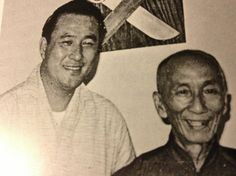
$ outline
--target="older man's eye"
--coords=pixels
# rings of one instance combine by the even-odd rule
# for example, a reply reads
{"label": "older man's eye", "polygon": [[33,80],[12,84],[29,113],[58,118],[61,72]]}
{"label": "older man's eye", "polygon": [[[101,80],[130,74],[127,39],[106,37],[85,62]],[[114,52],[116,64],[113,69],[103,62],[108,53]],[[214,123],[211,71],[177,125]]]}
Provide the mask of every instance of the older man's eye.
{"label": "older man's eye", "polygon": [[189,89],[178,89],[175,94],[178,96],[183,96],[184,97],[191,96],[191,93]]}
{"label": "older man's eye", "polygon": [[207,88],[206,90],[205,88],[203,92],[206,94],[210,94],[215,95],[219,94],[219,90],[216,88]]}

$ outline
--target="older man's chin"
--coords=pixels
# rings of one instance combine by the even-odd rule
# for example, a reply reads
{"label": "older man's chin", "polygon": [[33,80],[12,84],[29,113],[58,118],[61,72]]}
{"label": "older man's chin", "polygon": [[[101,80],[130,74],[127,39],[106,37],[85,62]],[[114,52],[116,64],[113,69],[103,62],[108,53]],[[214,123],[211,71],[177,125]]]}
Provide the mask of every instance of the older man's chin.
{"label": "older man's chin", "polygon": [[186,143],[193,144],[201,144],[208,143],[214,138],[215,134],[212,130],[208,128],[208,129],[200,131],[190,131],[185,133],[188,133],[184,135],[185,141]]}

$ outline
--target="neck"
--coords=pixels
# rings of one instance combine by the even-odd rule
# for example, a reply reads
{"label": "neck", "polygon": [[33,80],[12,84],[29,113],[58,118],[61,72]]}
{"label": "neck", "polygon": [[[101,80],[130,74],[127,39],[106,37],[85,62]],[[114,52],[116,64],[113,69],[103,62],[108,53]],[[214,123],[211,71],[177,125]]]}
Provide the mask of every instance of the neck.
{"label": "neck", "polygon": [[205,161],[208,155],[212,145],[212,142],[206,143],[194,144],[196,143],[180,142],[182,141],[176,138],[176,141],[179,146],[185,151],[187,152],[192,159],[193,162],[197,172],[199,172]]}
{"label": "neck", "polygon": [[73,90],[69,90],[63,89],[63,87],[54,81],[55,80],[50,79],[48,74],[41,66],[40,73],[40,74],[43,84],[47,97],[50,107],[52,110],[58,112],[66,110],[67,107],[74,93],[74,88]]}

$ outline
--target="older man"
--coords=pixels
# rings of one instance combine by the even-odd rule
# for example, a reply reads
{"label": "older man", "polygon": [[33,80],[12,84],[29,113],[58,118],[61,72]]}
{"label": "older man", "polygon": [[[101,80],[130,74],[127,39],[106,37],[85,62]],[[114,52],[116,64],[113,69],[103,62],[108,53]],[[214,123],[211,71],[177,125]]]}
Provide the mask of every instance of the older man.
{"label": "older man", "polygon": [[92,4],[83,0],[69,2],[58,8],[48,19],[43,28],[40,46],[40,51],[43,61],[32,73],[27,80],[1,96],[0,103],[0,124],[1,136],[0,140],[5,139],[13,146],[24,151],[22,155],[28,153],[32,172],[36,175],[91,176],[106,176],[110,175],[133,160],[134,156],[133,148],[125,122],[123,118],[117,109],[110,101],[95,93],[90,91],[85,85],[93,76],[96,70],[99,58],[99,54],[105,33],[105,29],[102,16],[99,10]]}
{"label": "older man", "polygon": [[227,120],[229,96],[227,93],[227,88],[224,74],[220,66],[214,57],[202,51],[192,50],[185,50],[174,54],[162,61],[158,68],[157,75],[157,87],[158,91],[153,93],[154,102],[158,113],[165,123],[170,123],[172,128],[169,139],[166,145],[144,154],[137,158],[133,163],[114,174],[116,176],[192,176],[196,175],[203,176],[231,176],[236,175],[236,150],[220,146],[218,142],[219,138],[226,120]]}

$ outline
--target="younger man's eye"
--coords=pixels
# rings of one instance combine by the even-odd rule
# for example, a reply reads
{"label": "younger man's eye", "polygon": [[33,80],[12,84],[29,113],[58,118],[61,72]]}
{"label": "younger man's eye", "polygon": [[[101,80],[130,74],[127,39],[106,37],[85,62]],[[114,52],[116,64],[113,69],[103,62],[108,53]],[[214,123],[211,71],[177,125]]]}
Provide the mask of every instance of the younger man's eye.
{"label": "younger man's eye", "polygon": [[63,41],[61,42],[63,46],[71,46],[73,42],[70,40],[66,40],[68,41]]}

